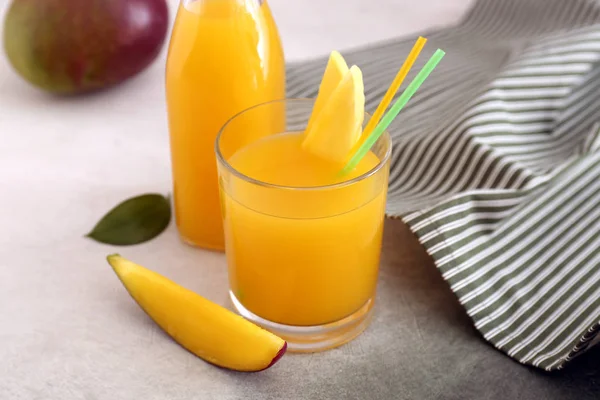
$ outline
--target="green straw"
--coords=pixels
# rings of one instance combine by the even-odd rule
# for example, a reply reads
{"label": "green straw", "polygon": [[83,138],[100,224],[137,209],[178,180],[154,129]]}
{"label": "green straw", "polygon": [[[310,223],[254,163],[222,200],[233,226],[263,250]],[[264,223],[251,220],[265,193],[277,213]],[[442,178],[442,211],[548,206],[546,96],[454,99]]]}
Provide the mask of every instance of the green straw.
{"label": "green straw", "polygon": [[438,48],[437,50],[408,86],[375,128],[370,135],[356,151],[341,171],[342,174],[346,174],[354,169],[360,161],[369,151],[407,103],[445,55],[445,52]]}

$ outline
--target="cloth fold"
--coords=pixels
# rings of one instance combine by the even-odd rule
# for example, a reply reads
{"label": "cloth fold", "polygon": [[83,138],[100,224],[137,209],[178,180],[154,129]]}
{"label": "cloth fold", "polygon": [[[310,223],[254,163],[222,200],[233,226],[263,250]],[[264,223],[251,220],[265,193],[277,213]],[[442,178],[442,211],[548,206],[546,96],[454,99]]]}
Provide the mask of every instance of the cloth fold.
{"label": "cloth fold", "polygon": [[[419,239],[483,336],[492,344],[520,362],[549,370],[557,369],[590,346],[600,329],[600,124],[600,2],[583,0],[479,0],[458,26],[424,34],[430,41],[411,73],[410,80],[437,47],[446,50],[446,57],[389,129],[394,141],[387,212],[390,217],[402,218]],[[348,62],[358,64],[364,72],[367,109],[374,110],[417,37],[390,41],[343,53]],[[315,97],[326,58],[288,66],[288,97]]]}

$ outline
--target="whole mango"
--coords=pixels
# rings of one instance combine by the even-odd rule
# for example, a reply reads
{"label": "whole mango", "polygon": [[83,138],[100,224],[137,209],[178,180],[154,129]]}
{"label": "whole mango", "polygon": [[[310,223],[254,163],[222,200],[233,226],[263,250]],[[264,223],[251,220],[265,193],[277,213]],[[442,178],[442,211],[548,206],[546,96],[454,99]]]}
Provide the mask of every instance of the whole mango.
{"label": "whole mango", "polygon": [[165,0],[14,0],[6,13],[4,28],[4,45],[9,61],[20,75],[35,86],[51,92],[66,94],[88,92],[117,84],[137,74],[149,65],[159,53],[164,43],[168,28],[168,9]]}

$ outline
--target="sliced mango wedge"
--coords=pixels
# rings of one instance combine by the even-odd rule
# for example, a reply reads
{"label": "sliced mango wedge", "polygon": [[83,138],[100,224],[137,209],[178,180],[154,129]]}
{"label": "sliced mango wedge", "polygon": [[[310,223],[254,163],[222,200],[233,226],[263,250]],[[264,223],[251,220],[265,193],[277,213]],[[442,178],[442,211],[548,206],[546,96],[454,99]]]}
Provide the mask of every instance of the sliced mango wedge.
{"label": "sliced mango wedge", "polygon": [[318,94],[314,104],[311,116],[308,123],[306,131],[309,131],[314,123],[323,107],[340,84],[344,77],[348,73],[349,69],[342,55],[338,52],[334,50],[330,54],[319,88]]}
{"label": "sliced mango wedge", "polygon": [[240,316],[157,274],[118,255],[109,255],[107,260],[129,293],[142,309],[168,334],[178,343],[189,351],[208,362],[224,368],[240,371],[259,371],[269,368],[281,358],[287,349],[287,344],[284,340],[248,321]]}
{"label": "sliced mango wedge", "polygon": [[304,150],[320,157],[336,163],[342,164],[350,157],[350,153],[362,134],[362,125],[364,117],[364,107],[365,101],[363,80],[361,70],[356,66],[352,66],[345,75],[337,87],[324,102],[322,109],[318,110],[315,103],[314,118],[312,125],[307,126],[302,146]]}

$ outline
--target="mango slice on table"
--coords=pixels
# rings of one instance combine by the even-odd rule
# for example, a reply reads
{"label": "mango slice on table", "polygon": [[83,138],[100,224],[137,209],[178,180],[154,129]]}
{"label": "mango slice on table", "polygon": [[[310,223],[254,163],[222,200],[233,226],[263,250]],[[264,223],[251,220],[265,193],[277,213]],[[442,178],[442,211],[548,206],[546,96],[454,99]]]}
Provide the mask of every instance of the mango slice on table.
{"label": "mango slice on table", "polygon": [[282,339],[221,306],[214,303],[158,274],[117,255],[109,255],[107,260],[129,293],[142,309],[169,335],[184,348],[208,362],[224,368],[240,371],[259,371],[269,368],[281,358],[287,349],[287,343]]}

